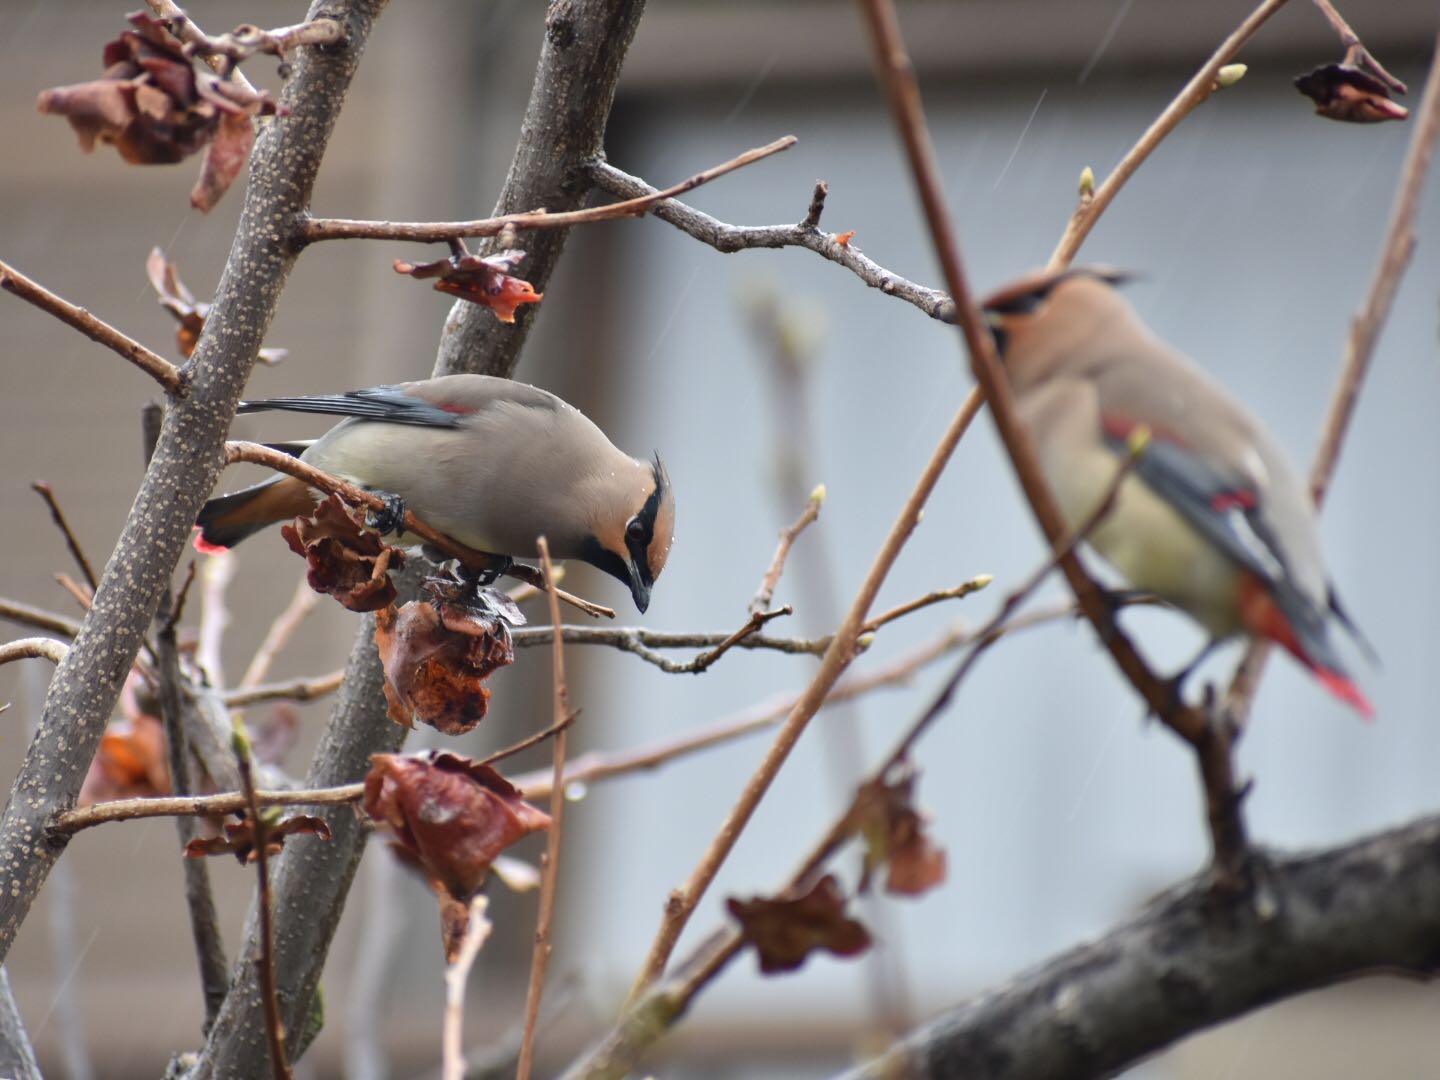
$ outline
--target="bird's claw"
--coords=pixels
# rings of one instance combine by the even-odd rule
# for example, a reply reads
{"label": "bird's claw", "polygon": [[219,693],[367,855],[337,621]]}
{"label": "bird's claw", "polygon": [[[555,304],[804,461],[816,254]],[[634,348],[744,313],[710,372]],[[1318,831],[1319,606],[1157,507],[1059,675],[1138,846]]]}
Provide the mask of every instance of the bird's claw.
{"label": "bird's claw", "polygon": [[490,586],[501,576],[509,571],[514,564],[514,559],[509,556],[491,556],[493,563],[488,569],[474,569],[461,564],[457,564],[456,572],[459,577],[475,587],[477,591]]}
{"label": "bird's claw", "polygon": [[384,504],[382,509],[366,511],[366,525],[383,536],[393,533],[401,533],[404,528],[404,520],[407,512],[404,500],[398,495],[387,492],[375,492]]}

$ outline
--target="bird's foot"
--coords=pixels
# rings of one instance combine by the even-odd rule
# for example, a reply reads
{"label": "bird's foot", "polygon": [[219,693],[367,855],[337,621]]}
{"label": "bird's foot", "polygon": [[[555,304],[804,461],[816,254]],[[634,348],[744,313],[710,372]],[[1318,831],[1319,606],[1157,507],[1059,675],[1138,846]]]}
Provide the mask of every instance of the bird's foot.
{"label": "bird's foot", "polygon": [[404,520],[407,512],[404,500],[397,494],[381,491],[375,493],[384,504],[382,509],[366,511],[366,525],[383,536],[404,531]]}
{"label": "bird's foot", "polygon": [[509,571],[514,566],[514,559],[509,556],[491,555],[492,565],[484,569],[476,569],[457,563],[456,574],[462,580],[474,586],[477,590],[491,586],[501,576]]}

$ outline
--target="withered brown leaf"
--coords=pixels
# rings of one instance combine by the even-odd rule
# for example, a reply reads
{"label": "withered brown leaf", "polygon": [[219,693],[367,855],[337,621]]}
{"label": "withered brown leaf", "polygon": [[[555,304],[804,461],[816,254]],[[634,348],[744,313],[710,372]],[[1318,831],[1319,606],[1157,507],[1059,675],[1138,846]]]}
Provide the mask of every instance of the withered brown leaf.
{"label": "withered brown leaf", "polygon": [[[154,247],[146,259],[146,275],[157,294],[160,305],[180,323],[176,332],[177,349],[182,356],[189,358],[193,353],[209,312],[209,305],[195,300],[193,295],[179,278],[177,265],[167,260],[162,248]],[[283,360],[289,353],[285,348],[261,348],[256,356],[261,362],[273,366]]]}
{"label": "withered brown leaf", "polygon": [[492,309],[499,321],[513,324],[515,310],[521,305],[540,302],[544,295],[536,292],[529,282],[512,275],[526,255],[524,251],[511,249],[494,256],[482,256],[468,253],[455,255],[429,263],[417,264],[396,260],[393,265],[396,272],[420,279],[436,278],[434,289]]}
{"label": "withered brown leaf", "polygon": [[852,823],[864,840],[865,850],[860,892],[868,891],[873,873],[883,865],[886,869],[885,890],[892,894],[914,896],[922,894],[945,881],[947,864],[945,851],[932,841],[925,828],[925,819],[914,807],[912,794],[917,773],[907,767],[897,779],[888,782],[883,779],[860,786],[852,811]]}
{"label": "withered brown leaf", "polygon": [[410,728],[417,720],[448,734],[461,734],[475,727],[486,715],[491,692],[484,682],[497,669],[514,661],[513,643],[507,626],[499,616],[487,616],[450,604],[442,604],[443,612],[426,601],[411,601],[399,609],[387,608],[377,615],[375,639],[384,671],[384,687],[390,719]]}
{"label": "withered brown leaf", "polygon": [[807,892],[799,896],[775,898],[757,897],[750,900],[726,899],[727,909],[739,921],[744,941],[756,947],[761,973],[772,974],[799,969],[812,951],[822,949],[839,956],[855,956],[868,949],[873,940],[863,924],[845,914],[846,898],[834,875],[825,875]]}
{"label": "withered brown leaf", "polygon": [[525,802],[520,792],[492,768],[455,753],[431,751],[417,755],[376,754],[365,783],[362,807],[369,816],[392,834],[405,861],[417,866],[437,890],[465,904],[482,886],[494,860],[502,851],[531,832],[549,827],[549,815]]}
{"label": "withered brown leaf", "polygon": [[405,557],[402,551],[384,544],[376,533],[362,527],[336,496],[331,495],[317,506],[312,517],[298,517],[290,524],[281,526],[281,533],[292,550],[306,558],[308,567],[307,582],[314,591],[334,596],[344,607],[357,612],[376,611],[394,603],[396,590],[388,575],[388,570],[403,567]]}
{"label": "withered brown leaf", "polygon": [[1405,120],[1409,114],[1408,109],[1391,99],[1390,89],[1382,80],[1352,65],[1340,63],[1324,65],[1294,79],[1297,90],[1314,100],[1317,114],[1335,120],[1354,123],[1373,123],[1394,120]]}
{"label": "withered brown leaf", "polygon": [[[258,860],[257,837],[254,820],[245,813],[238,821],[225,821],[222,836],[197,837],[189,841],[183,850],[184,857],[193,858],[232,853],[242,865]],[[332,838],[331,830],[323,819],[309,815],[296,814],[267,824],[265,831],[267,856],[277,854],[283,850],[285,838],[295,835],[312,835],[327,841]]]}

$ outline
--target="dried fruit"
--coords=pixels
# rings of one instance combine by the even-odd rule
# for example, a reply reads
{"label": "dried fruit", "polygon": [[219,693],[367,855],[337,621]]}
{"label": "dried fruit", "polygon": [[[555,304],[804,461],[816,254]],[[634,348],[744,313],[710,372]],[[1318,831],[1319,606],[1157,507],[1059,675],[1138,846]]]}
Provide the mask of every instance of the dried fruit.
{"label": "dried fruit", "polygon": [[[234,854],[241,865],[258,860],[255,821],[246,814],[237,821],[225,821],[222,836],[198,837],[188,842],[183,850],[184,857],[193,858],[223,854]],[[308,815],[295,814],[285,818],[267,822],[265,829],[267,855],[274,855],[283,850],[285,838],[294,835],[312,835],[327,841],[331,839],[331,829],[323,819]]]}
{"label": "dried fruit", "polygon": [[514,649],[509,631],[502,617],[453,604],[442,604],[439,610],[429,602],[411,601],[399,609],[387,608],[378,614],[375,638],[385,675],[384,686],[390,718],[410,728],[417,720],[448,734],[461,734],[475,727],[486,715],[491,692],[484,682],[494,670],[514,662]]}
{"label": "dried fruit", "polygon": [[882,780],[863,785],[858,792],[851,813],[851,821],[865,842],[864,867],[859,889],[866,892],[876,869],[884,865],[887,872],[885,888],[888,893],[913,896],[919,895],[942,883],[946,876],[946,855],[944,850],[933,843],[926,831],[924,818],[914,807],[912,799],[916,773],[906,766],[898,778],[889,782]]}
{"label": "dried fruit", "polygon": [[508,250],[493,256],[480,256],[462,250],[449,257],[429,263],[417,264],[396,260],[393,264],[395,271],[419,279],[437,278],[433,286],[437,290],[492,309],[499,321],[513,324],[515,310],[521,305],[540,302],[544,294],[536,293],[529,282],[511,275],[526,255],[522,250]]}
{"label": "dried fruit", "polygon": [[308,565],[307,582],[314,591],[334,596],[344,606],[355,612],[376,611],[394,603],[396,590],[388,575],[389,569],[403,567],[405,556],[399,549],[384,544],[377,534],[362,527],[336,496],[332,495],[317,506],[312,517],[298,517],[291,523],[281,527],[281,533],[293,551],[305,557]]}
{"label": "dried fruit", "polygon": [[396,847],[408,863],[418,868],[437,890],[462,904],[467,904],[483,884],[493,862],[502,851],[531,832],[549,827],[550,816],[522,800],[521,793],[492,768],[443,750],[416,755],[376,754],[365,782],[363,808],[370,817],[393,835]]}
{"label": "dried fruit", "polygon": [[1409,110],[1391,99],[1390,89],[1384,81],[1354,66],[1342,63],[1322,66],[1293,80],[1298,90],[1315,101],[1317,114],[1334,120],[1356,123],[1369,123],[1407,119]]}

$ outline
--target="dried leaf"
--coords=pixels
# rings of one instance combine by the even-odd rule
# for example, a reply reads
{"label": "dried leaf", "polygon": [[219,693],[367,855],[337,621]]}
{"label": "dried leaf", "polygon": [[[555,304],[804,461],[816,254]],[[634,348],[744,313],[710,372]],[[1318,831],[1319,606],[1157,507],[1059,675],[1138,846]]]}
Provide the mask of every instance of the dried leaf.
{"label": "dried leaf", "polygon": [[839,956],[855,956],[868,949],[872,939],[864,925],[845,914],[846,898],[834,875],[825,875],[806,894],[792,898],[756,898],[746,901],[727,899],[727,910],[740,922],[743,939],[756,947],[761,973],[772,974],[799,969],[812,951],[823,949]]}
{"label": "dried leaf", "polygon": [[848,247],[851,241],[856,234],[855,230],[851,230],[834,235],[835,243],[842,247]]}
{"label": "dried leaf", "polygon": [[480,889],[496,857],[507,847],[534,831],[548,827],[550,816],[523,801],[521,793],[493,769],[459,755],[438,750],[418,755],[376,754],[365,782],[363,809],[372,819],[391,832],[406,861],[417,866],[437,890],[464,904]]}
{"label": "dried leaf", "polygon": [[468,253],[456,255],[430,263],[414,264],[397,259],[393,265],[396,272],[420,279],[436,278],[433,289],[491,308],[499,320],[506,323],[513,323],[515,310],[521,305],[540,302],[544,294],[536,293],[530,283],[512,275],[526,254],[520,250],[508,250],[493,256],[481,256]]}
{"label": "dried leaf", "polygon": [[[160,305],[180,323],[176,333],[177,349],[187,360],[193,353],[209,313],[209,305],[195,300],[193,295],[179,278],[177,265],[167,260],[162,249],[155,246],[146,258],[146,276],[157,294]],[[284,359],[289,351],[282,348],[261,348],[257,359],[272,365]]]}
{"label": "dried leaf", "polygon": [[428,602],[411,601],[399,609],[387,608],[377,615],[375,639],[384,671],[384,687],[390,719],[410,728],[417,720],[448,734],[462,734],[477,725],[486,715],[491,691],[483,684],[492,672],[514,660],[513,644],[505,621],[497,616],[485,617],[468,610],[461,618],[459,605],[447,604],[440,610]]}
{"label": "dried leaf", "polygon": [[1355,123],[1373,123],[1408,118],[1408,109],[1391,99],[1390,89],[1383,81],[1360,69],[1347,64],[1328,64],[1294,79],[1296,88],[1315,102],[1317,114],[1334,120]]}
{"label": "dried leaf", "polygon": [[213,146],[191,200],[198,208],[209,209],[244,166],[252,139],[251,116],[280,114],[280,108],[269,95],[222,79],[207,71],[199,71],[163,22],[142,11],[128,16],[133,28],[107,44],[101,54],[105,70],[100,80],[44,90],[36,100],[40,113],[65,116],[75,131],[83,151],[90,152],[97,141],[114,145],[125,161],[134,164],[172,164],[189,157],[220,137],[218,148]]}
{"label": "dried leaf", "polygon": [[[184,857],[192,858],[223,854],[234,854],[241,865],[258,860],[255,821],[246,814],[237,821],[225,821],[223,828],[223,836],[197,837],[188,842],[183,850]],[[331,830],[324,820],[314,816],[297,814],[266,824],[266,853],[271,856],[282,851],[286,837],[296,835],[313,835],[328,842],[332,837]]]}
{"label": "dried leaf", "polygon": [[883,780],[864,785],[858,790],[850,821],[865,840],[865,852],[860,891],[868,891],[873,873],[882,865],[887,871],[885,890],[892,894],[917,896],[942,883],[946,876],[946,852],[931,840],[925,829],[925,819],[915,808],[912,801],[916,773],[907,767],[898,779],[888,783]]}
{"label": "dried leaf", "polygon": [[167,749],[162,722],[153,715],[137,714],[112,721],[104,732],[77,799],[77,805],[82,806],[124,798],[160,796],[171,794]]}
{"label": "dried leaf", "polygon": [[375,533],[362,527],[336,496],[331,495],[317,506],[312,517],[296,517],[293,523],[281,526],[281,533],[293,551],[305,557],[308,565],[307,583],[317,592],[334,596],[342,605],[355,612],[375,611],[390,606],[396,598],[396,590],[388,575],[389,569],[403,567],[405,556],[399,549],[385,545]]}

